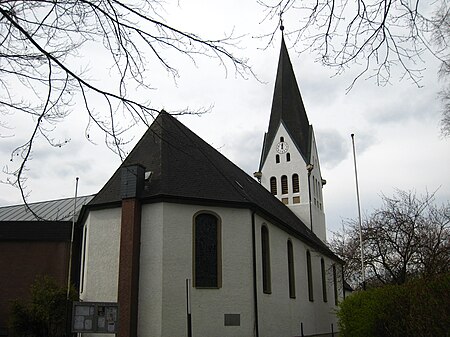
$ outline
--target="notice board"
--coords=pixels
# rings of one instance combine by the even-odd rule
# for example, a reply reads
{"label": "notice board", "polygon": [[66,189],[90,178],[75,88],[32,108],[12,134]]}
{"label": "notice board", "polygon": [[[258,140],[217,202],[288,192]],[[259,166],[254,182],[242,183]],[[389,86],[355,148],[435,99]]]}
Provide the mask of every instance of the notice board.
{"label": "notice board", "polygon": [[108,333],[115,334],[118,330],[118,318],[119,312],[117,303],[99,302],[73,302],[72,319],[72,333],[79,333],[87,332],[94,333]]}

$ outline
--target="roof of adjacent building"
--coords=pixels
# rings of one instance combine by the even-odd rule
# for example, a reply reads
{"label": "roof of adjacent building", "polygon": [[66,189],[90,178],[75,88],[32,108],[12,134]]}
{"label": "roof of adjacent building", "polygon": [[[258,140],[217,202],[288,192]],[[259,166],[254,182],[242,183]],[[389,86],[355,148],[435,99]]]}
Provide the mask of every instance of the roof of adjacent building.
{"label": "roof of adjacent building", "polygon": [[[28,207],[24,204],[0,207],[0,222],[37,221],[72,221],[74,212],[74,197],[71,198],[68,198],[41,202],[29,203]],[[75,211],[75,220],[78,221],[78,216],[83,205],[87,204],[93,197],[92,194],[87,196],[83,196],[77,197],[77,203]]]}
{"label": "roof of adjacent building", "polygon": [[272,106],[268,130],[264,138],[264,142],[260,164],[260,170],[261,170],[275,137],[281,122],[285,127],[299,150],[306,160],[309,160],[310,152],[310,141],[311,137],[310,126],[295,75],[285,43],[283,36],[282,38],[277,73],[273,97]]}
{"label": "roof of adjacent building", "polygon": [[106,207],[118,205],[121,201],[121,168],[136,164],[143,166],[147,172],[151,171],[151,178],[146,181],[141,196],[142,202],[171,201],[218,205],[232,207],[245,207],[253,210],[280,227],[331,257],[337,258],[322,241],[287,207],[256,181],[171,115],[165,112],[161,112],[128,156],[105,185],[89,204],[88,207]]}
{"label": "roof of adjacent building", "polygon": [[87,204],[93,197],[92,195],[77,197],[77,201],[75,211],[75,218],[73,218],[75,197],[55,200],[31,203],[27,205],[24,204],[0,207],[0,241],[70,241],[72,229],[72,220],[77,221],[83,206]]}

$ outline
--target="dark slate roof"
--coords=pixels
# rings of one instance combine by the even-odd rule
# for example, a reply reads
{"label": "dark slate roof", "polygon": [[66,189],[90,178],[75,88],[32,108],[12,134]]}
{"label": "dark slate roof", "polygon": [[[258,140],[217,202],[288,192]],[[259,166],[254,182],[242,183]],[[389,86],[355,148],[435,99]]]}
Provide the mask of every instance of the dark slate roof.
{"label": "dark slate roof", "polygon": [[89,204],[88,208],[116,206],[121,202],[120,188],[121,184],[121,168],[134,164],[139,164],[145,167],[145,171],[153,171],[150,180],[146,182],[141,197],[143,202],[168,201],[213,204],[234,207],[244,207],[252,209],[267,219],[308,243],[330,257],[337,258],[321,240],[317,238],[295,214],[255,180],[252,178],[168,113],[161,112],[122,164],[105,185]]}
{"label": "dark slate roof", "polygon": [[[72,221],[72,219],[74,208],[74,197],[70,198],[33,203],[27,204],[31,209],[39,218],[37,218],[24,204],[10,206],[0,207],[0,222],[39,221]],[[77,197],[77,207],[75,211],[76,221],[78,216],[83,205],[87,204],[93,197],[93,195],[83,196]]]}
{"label": "dark slate roof", "polygon": [[307,161],[309,161],[310,136],[309,123],[298,85],[283,37],[282,39],[278,67],[273,97],[271,113],[268,131],[265,136],[262,154],[260,164],[260,170],[261,170],[273,142],[280,123],[283,123],[285,127],[296,144],[295,144]]}

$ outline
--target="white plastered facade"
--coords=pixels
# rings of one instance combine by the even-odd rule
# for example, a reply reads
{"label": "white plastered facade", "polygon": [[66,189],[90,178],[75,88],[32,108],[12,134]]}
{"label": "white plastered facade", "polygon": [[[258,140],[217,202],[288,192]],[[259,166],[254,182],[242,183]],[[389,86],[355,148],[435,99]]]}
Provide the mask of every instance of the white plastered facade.
{"label": "white plastered facade", "polygon": [[[274,140],[270,147],[266,158],[261,169],[261,183],[267,190],[271,190],[270,181],[272,177],[276,177],[277,187],[277,192],[276,197],[281,200],[285,199],[284,202],[323,242],[326,242],[326,229],[325,218],[322,194],[322,180],[318,155],[314,135],[312,135],[311,150],[311,163],[307,163],[307,159],[302,155],[283,123],[280,123]],[[282,139],[287,143],[289,147],[288,151],[282,154],[278,153],[276,149],[277,145]],[[299,180],[299,193],[293,193],[292,175],[298,174]],[[281,177],[286,175],[288,184],[288,193],[282,194]],[[307,165],[312,164],[312,169],[309,175]],[[300,200],[294,201],[294,197],[299,197]],[[288,153],[290,157],[289,162],[287,158]],[[279,156],[279,162],[275,159]]]}
{"label": "white plastered facade", "polygon": [[[331,323],[336,327],[333,277],[331,270],[333,261],[314,250],[300,240],[245,208],[216,207],[159,202],[142,206],[138,323],[138,337],[187,337],[186,308],[186,279],[193,279],[193,220],[198,211],[215,214],[220,219],[221,254],[220,272],[222,276],[221,287],[217,289],[200,289],[190,287],[193,336],[224,337],[255,336],[255,298],[254,293],[252,229],[255,228],[256,276],[259,337],[299,336],[302,322],[305,335],[331,332]],[[117,300],[121,208],[112,208],[101,210],[90,210],[85,223],[85,235],[82,301],[113,302]],[[262,292],[261,226],[267,226],[269,237],[272,293],[268,295]],[[296,297],[290,299],[287,255],[287,239],[293,243]],[[311,252],[314,301],[308,299],[306,250]],[[328,302],[323,302],[320,258],[326,262]],[[224,314],[240,314],[240,326],[224,326]],[[338,265],[338,296],[342,299],[342,282],[340,268]]]}

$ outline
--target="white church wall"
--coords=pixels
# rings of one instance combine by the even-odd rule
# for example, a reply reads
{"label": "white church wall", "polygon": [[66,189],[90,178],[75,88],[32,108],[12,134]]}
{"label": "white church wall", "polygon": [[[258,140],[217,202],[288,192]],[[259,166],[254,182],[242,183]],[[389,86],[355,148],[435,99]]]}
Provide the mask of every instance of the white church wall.
{"label": "white church wall", "polygon": [[164,210],[163,203],[157,203],[153,204],[145,204],[142,206],[141,219],[141,240],[140,263],[139,288],[138,319],[138,330],[141,336],[161,336],[162,330],[163,287],[163,263],[164,227],[163,229]]}
{"label": "white church wall", "polygon": [[[90,211],[84,224],[86,239],[85,253],[83,273],[83,286],[80,295],[80,300],[84,301],[103,302],[117,302],[118,273],[120,244],[120,232],[121,208],[107,209]],[[86,333],[82,336],[89,337],[109,337],[111,334],[88,334]]]}
{"label": "white church wall", "polygon": [[83,291],[80,295],[81,299],[85,301],[97,301],[112,302],[117,301],[118,270],[120,238],[120,226],[121,208],[114,208],[112,209],[90,211],[85,223],[87,236],[86,243],[84,276],[83,287]]}
{"label": "white church wall", "polygon": [[[257,265],[258,284],[260,337],[292,336],[301,335],[301,326],[302,322],[304,335],[331,332],[331,323],[337,329],[334,297],[331,267],[334,262],[328,258],[310,248],[304,243],[258,216],[256,229]],[[263,225],[267,226],[269,232],[271,272],[271,280],[272,290],[271,294],[264,294],[262,290],[261,229]],[[292,242],[294,254],[295,285],[296,295],[294,299],[289,297],[289,285],[287,251],[287,242],[289,238]],[[311,252],[311,260],[314,300],[310,302],[308,294],[306,250]],[[324,303],[322,295],[321,258],[323,258],[327,267],[327,289],[328,301]]]}
{"label": "white church wall", "polygon": [[[190,288],[193,335],[213,337],[241,337],[253,335],[255,318],[254,313],[252,241],[252,215],[251,210],[168,203],[143,204],[142,212],[138,332],[141,337],[170,337],[185,336],[187,331],[186,294],[186,279],[193,280],[193,218],[199,211],[212,212],[221,219],[221,261],[222,283],[219,289],[202,289]],[[299,336],[302,321],[305,334],[330,332],[332,322],[336,328],[332,267],[333,261],[323,256],[327,269],[328,302],[323,303],[320,260],[322,256],[302,242],[264,219],[256,215],[255,233],[256,245],[259,329],[261,337]],[[87,249],[85,259],[84,288],[80,298],[85,301],[117,301],[117,290],[121,209],[90,211],[85,224]],[[272,294],[264,294],[262,290],[261,249],[261,227],[264,222],[269,231],[272,285]],[[292,240],[294,255],[296,291],[296,299],[289,298],[289,288],[287,254],[287,239]],[[314,303],[308,300],[306,261],[306,249],[311,251],[314,291]],[[240,314],[240,326],[224,326],[224,314]]]}
{"label": "white church wall", "polygon": [[[193,335],[213,337],[242,337],[251,335],[253,330],[253,294],[252,271],[251,230],[251,215],[249,210],[166,203],[144,205],[142,218],[140,294],[139,311],[139,336],[185,336],[187,328],[186,297],[186,279],[193,279],[192,253],[193,223],[194,215],[200,211],[213,212],[221,219],[222,251],[222,286],[218,289],[202,289],[190,288]],[[240,326],[224,326],[224,314],[240,314]],[[154,306],[158,307],[155,311]]]}

